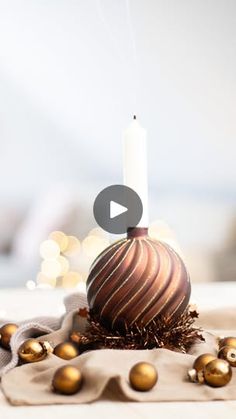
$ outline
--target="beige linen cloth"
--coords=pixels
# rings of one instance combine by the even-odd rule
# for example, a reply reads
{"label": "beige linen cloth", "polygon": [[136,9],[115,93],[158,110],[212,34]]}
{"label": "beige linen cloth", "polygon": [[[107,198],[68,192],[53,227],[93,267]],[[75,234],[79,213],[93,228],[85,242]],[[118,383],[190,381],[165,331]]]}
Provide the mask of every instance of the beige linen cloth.
{"label": "beige linen cloth", "polygon": [[[229,400],[236,399],[236,367],[231,381],[227,386],[220,388],[212,388],[208,386],[189,382],[187,376],[187,371],[192,367],[195,357],[204,352],[217,353],[217,335],[236,335],[236,313],[234,309],[228,309],[202,313],[198,322],[204,329],[205,342],[194,344],[188,354],[184,354],[164,349],[142,350],[112,350],[106,349],[86,352],[70,361],[65,361],[51,354],[44,360],[40,362],[16,367],[18,361],[17,350],[22,341],[29,337],[42,335],[41,340],[47,340],[54,346],[66,340],[71,330],[83,331],[85,324],[85,320],[75,315],[79,308],[87,307],[86,294],[79,293],[65,298],[66,315],[61,319],[49,318],[42,318],[22,323],[11,341],[12,354],[1,349],[0,354],[0,372],[2,376],[2,389],[9,402],[14,405],[67,404],[88,403],[103,397],[112,399],[140,401],[182,401]],[[66,396],[54,393],[51,388],[52,378],[57,368],[67,364],[73,364],[80,368],[84,377],[84,383],[80,392],[71,396]],[[152,363],[156,366],[159,378],[155,387],[149,392],[137,392],[130,387],[128,379],[130,368],[138,361],[147,361]]]}

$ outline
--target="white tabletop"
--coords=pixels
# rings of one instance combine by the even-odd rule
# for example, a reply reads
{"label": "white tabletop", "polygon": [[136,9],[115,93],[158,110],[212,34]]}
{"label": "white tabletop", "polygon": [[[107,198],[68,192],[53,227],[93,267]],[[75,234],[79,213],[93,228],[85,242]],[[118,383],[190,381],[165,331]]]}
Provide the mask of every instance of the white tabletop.
{"label": "white tabletop", "polygon": [[[35,419],[50,418],[54,415],[59,419],[65,419],[65,415],[71,419],[80,417],[87,418],[106,418],[111,417],[114,419],[123,417],[131,419],[136,418],[154,419],[156,417],[164,419],[175,418],[208,419],[236,418],[236,401],[224,402],[220,401],[206,402],[139,403],[104,400],[89,404],[79,405],[64,405],[29,407],[11,407],[0,392],[0,417],[6,419],[25,419],[26,414],[30,414]],[[16,319],[20,320],[41,315],[52,315],[57,316],[63,313],[63,296],[67,293],[62,290],[37,290],[29,291],[24,289],[0,290],[0,320],[4,317],[8,319]],[[191,302],[196,303],[199,310],[210,309],[220,307],[231,307],[236,305],[235,299],[236,293],[236,283],[210,283],[208,284],[197,284],[193,286]]]}

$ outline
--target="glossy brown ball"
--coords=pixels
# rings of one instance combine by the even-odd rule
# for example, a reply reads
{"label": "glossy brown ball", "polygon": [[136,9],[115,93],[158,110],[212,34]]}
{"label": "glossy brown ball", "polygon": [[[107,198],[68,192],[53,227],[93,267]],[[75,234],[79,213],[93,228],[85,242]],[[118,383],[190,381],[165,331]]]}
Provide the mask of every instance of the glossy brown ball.
{"label": "glossy brown ball", "polygon": [[229,346],[225,346],[221,348],[218,354],[218,358],[226,360],[231,366],[232,367],[236,367],[236,348],[234,348]]}
{"label": "glossy brown ball", "polygon": [[11,338],[18,328],[18,325],[17,325],[13,323],[7,323],[0,328],[0,346],[1,346],[5,349],[10,349],[10,342]]}
{"label": "glossy brown ball", "polygon": [[158,379],[158,376],[156,368],[152,364],[145,362],[139,362],[132,367],[129,374],[129,380],[132,387],[134,389],[138,391],[148,391],[152,389],[156,383]]}
{"label": "glossy brown ball", "polygon": [[76,367],[71,365],[67,365],[58,369],[55,373],[52,382],[52,386],[54,391],[62,394],[69,395],[71,395],[77,393],[81,388],[83,380],[82,374],[80,370]]}
{"label": "glossy brown ball", "polygon": [[74,358],[78,356],[79,355],[79,351],[78,349],[73,343],[69,342],[65,342],[58,344],[54,349],[53,353],[57,356],[65,360],[69,360]]}
{"label": "glossy brown ball", "polygon": [[87,281],[87,296],[90,309],[94,316],[108,329],[123,331],[136,325],[141,327],[146,326],[158,319],[168,318],[169,322],[175,322],[185,310],[188,305],[191,289],[189,275],[184,263],[178,254],[167,244],[151,239],[146,233],[146,229],[134,228],[132,232],[128,233],[128,237],[113,244],[103,251],[92,264]]}
{"label": "glossy brown ball", "polygon": [[222,359],[215,359],[210,362],[204,367],[203,372],[205,383],[213,387],[220,387],[224,386],[229,383],[232,377],[232,369],[228,362]]}

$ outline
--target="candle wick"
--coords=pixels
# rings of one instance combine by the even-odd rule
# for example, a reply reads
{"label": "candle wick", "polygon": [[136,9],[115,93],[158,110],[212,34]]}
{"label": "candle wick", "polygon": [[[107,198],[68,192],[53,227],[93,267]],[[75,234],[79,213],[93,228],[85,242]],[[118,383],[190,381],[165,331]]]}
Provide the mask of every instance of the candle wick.
{"label": "candle wick", "polygon": [[136,120],[136,115],[135,116],[134,114],[133,119]]}

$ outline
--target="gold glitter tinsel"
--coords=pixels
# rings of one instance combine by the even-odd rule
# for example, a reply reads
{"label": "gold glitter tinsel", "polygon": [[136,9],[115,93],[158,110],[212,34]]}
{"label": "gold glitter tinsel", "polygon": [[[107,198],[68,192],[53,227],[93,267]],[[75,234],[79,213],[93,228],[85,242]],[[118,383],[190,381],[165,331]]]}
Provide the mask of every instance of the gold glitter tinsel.
{"label": "gold glitter tinsel", "polygon": [[176,322],[171,322],[164,318],[159,318],[158,320],[154,320],[147,326],[143,327],[135,325],[131,328],[124,330],[123,333],[110,330],[101,325],[98,319],[93,316],[93,313],[90,312],[88,316],[88,326],[86,332],[80,336],[80,343],[83,344],[90,345],[95,348],[128,349],[143,349],[162,348],[164,347],[173,350],[178,350],[184,353],[186,353],[192,344],[197,341],[204,341],[201,331],[201,329],[193,326],[194,320],[198,317],[198,313],[190,308],[187,308],[184,313],[180,316]]}

